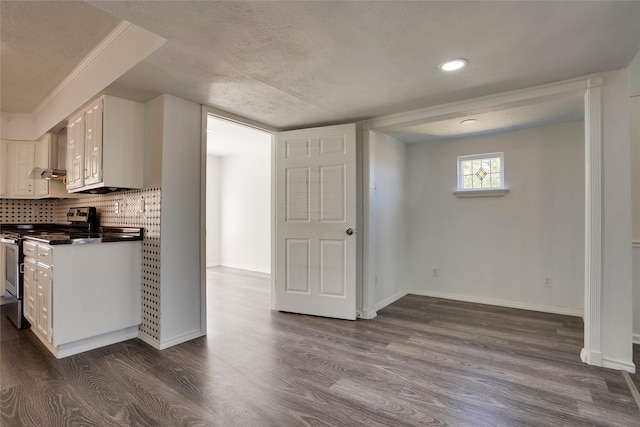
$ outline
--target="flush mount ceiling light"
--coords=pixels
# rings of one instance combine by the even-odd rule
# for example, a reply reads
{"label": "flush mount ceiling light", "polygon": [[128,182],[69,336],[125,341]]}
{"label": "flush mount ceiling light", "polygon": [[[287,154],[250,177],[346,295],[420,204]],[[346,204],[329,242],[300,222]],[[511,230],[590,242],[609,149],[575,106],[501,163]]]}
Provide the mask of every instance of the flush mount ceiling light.
{"label": "flush mount ceiling light", "polygon": [[444,71],[455,71],[464,68],[468,63],[467,59],[459,58],[458,59],[454,59],[443,63],[439,65],[439,69],[443,70]]}
{"label": "flush mount ceiling light", "polygon": [[476,124],[480,121],[478,119],[474,119],[473,118],[469,119],[466,119],[461,121],[460,124],[467,125],[471,125]]}

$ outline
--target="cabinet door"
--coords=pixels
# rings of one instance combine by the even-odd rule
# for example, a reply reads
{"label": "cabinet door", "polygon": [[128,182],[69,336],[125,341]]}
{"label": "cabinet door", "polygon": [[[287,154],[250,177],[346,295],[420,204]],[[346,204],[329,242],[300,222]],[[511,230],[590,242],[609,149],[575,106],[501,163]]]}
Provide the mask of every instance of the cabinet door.
{"label": "cabinet door", "polygon": [[36,307],[37,311],[36,328],[41,335],[46,338],[48,342],[52,342],[51,296],[52,283],[50,266],[38,262],[37,267],[37,290]]}
{"label": "cabinet door", "polygon": [[8,196],[8,184],[7,186],[9,176],[8,165],[8,141],[1,140],[0,143],[0,197],[4,197]]}
{"label": "cabinet door", "polygon": [[85,186],[102,182],[102,159],[103,137],[103,100],[101,99],[86,109],[85,124],[85,173],[84,180]]}
{"label": "cabinet door", "polygon": [[[46,169],[49,168],[49,161],[51,145],[51,134],[45,134],[36,144],[36,148],[35,167],[42,169]],[[43,197],[49,195],[49,180],[43,179],[34,175],[35,195],[37,197]]]}
{"label": "cabinet door", "polygon": [[84,181],[84,114],[80,114],[69,121],[67,128],[67,190],[83,187]]}
{"label": "cabinet door", "polygon": [[36,147],[35,142],[13,142],[9,148],[9,152],[14,166],[13,172],[13,196],[24,197],[32,197],[35,193],[33,177],[29,177],[35,165],[35,152]]}
{"label": "cabinet door", "polygon": [[23,296],[24,308],[24,316],[32,325],[36,325],[37,321],[37,276],[36,261],[26,257],[24,265],[24,292]]}

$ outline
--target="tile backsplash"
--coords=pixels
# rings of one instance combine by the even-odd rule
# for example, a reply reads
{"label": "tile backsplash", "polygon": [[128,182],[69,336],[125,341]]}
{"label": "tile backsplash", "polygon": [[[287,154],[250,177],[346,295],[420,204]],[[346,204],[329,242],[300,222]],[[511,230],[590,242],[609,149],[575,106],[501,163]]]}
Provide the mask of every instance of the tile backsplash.
{"label": "tile backsplash", "polygon": [[49,223],[54,222],[54,213],[56,200],[28,200],[6,199],[0,199],[0,227],[4,224],[42,223]]}

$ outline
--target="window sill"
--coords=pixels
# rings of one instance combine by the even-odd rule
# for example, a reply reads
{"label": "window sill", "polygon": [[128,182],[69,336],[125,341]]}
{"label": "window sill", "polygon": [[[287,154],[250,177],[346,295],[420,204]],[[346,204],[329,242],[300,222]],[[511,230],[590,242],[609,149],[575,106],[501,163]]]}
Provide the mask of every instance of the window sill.
{"label": "window sill", "polygon": [[507,194],[510,190],[505,188],[506,189],[484,190],[472,190],[454,191],[454,195],[459,198],[464,198],[487,197],[501,197]]}

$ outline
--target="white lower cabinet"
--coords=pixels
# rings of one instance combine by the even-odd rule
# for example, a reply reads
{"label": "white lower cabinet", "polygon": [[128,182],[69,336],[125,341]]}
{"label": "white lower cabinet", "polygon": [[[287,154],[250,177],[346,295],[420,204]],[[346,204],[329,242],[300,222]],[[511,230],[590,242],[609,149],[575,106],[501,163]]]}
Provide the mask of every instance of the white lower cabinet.
{"label": "white lower cabinet", "polygon": [[114,343],[137,337],[141,316],[141,241],[70,245],[66,244],[51,246],[28,239],[25,243],[24,284],[24,312],[33,332],[57,358],[61,358]]}

